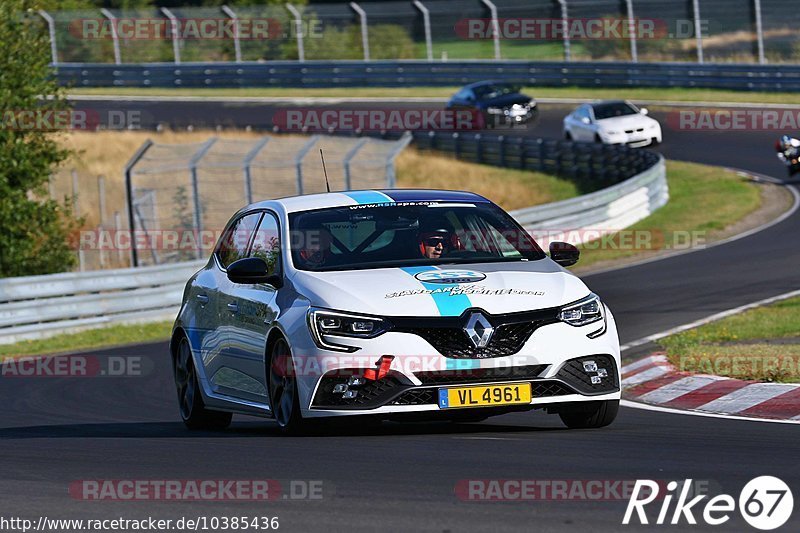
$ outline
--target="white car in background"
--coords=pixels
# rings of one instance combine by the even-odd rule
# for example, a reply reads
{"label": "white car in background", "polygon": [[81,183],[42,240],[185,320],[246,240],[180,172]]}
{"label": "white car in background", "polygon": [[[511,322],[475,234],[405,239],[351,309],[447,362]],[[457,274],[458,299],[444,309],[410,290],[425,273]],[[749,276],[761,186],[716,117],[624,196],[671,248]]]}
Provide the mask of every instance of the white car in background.
{"label": "white car in background", "polygon": [[659,122],[649,116],[646,108],[638,108],[630,102],[619,100],[614,101],[608,100],[581,105],[563,119],[564,136],[568,140],[609,144],[622,144],[634,147],[658,144],[662,142],[662,131]]}

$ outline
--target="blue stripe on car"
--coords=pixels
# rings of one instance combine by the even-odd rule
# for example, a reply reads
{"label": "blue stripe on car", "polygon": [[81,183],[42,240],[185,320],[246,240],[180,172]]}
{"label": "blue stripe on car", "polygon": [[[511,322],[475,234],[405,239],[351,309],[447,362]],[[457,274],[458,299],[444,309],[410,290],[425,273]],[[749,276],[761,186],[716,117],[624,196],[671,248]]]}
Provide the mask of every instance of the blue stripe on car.
{"label": "blue stripe on car", "polygon": [[[432,296],[441,316],[460,316],[464,311],[472,306],[468,296],[463,294],[455,296],[450,296],[446,293],[435,293],[430,296]],[[480,368],[480,361],[476,360],[446,358],[446,370],[458,370]],[[421,272],[426,272],[440,270],[432,266],[421,266],[417,267],[404,267],[400,269],[413,276]],[[444,284],[420,282],[426,289],[430,290],[457,286],[457,284]]]}
{"label": "blue stripe on car", "polygon": [[[431,294],[438,309],[440,316],[459,316],[472,305],[468,296],[464,294],[452,295],[446,292],[439,292]],[[429,266],[421,266],[419,267],[404,267],[402,270],[413,276],[421,272],[425,272],[439,270],[435,267]],[[429,283],[420,281],[426,290],[447,289],[453,287],[458,287],[458,284]]]}
{"label": "blue stripe on car", "polygon": [[392,198],[382,192],[374,191],[345,191],[343,193],[360,204],[387,203],[391,203],[395,201]]}

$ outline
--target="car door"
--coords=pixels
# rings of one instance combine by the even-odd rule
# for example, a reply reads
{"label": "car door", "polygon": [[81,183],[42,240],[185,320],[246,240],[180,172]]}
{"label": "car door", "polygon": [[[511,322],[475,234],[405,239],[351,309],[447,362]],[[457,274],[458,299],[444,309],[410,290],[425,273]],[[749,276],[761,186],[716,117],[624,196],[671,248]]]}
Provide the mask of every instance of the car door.
{"label": "car door", "polygon": [[[226,386],[236,386],[237,393],[241,396],[264,403],[267,401],[265,365],[264,361],[265,351],[266,333],[278,316],[279,311],[276,300],[278,289],[266,283],[254,284],[236,284],[231,282],[231,296],[228,303],[235,304],[235,312],[231,312],[232,324],[238,340],[237,346],[232,346],[229,367],[236,373],[237,381]],[[269,275],[275,274],[279,275],[283,272],[280,234],[277,216],[270,211],[265,211],[252,240],[248,252],[248,257],[259,257],[267,263]]]}
{"label": "car door", "polygon": [[590,142],[594,140],[594,129],[591,107],[588,105],[581,105],[576,112],[576,117],[574,135],[575,140],[587,142]]}
{"label": "car door", "polygon": [[242,369],[246,367],[248,334],[240,328],[238,292],[241,285],[231,282],[227,277],[226,269],[233,262],[248,256],[250,246],[263,213],[258,211],[244,214],[230,225],[223,236],[219,249],[216,253],[217,266],[219,271],[216,302],[218,323],[213,335],[214,351],[206,365],[211,387],[215,393],[256,401],[261,396],[265,397],[264,391],[260,390],[257,383],[253,383]]}

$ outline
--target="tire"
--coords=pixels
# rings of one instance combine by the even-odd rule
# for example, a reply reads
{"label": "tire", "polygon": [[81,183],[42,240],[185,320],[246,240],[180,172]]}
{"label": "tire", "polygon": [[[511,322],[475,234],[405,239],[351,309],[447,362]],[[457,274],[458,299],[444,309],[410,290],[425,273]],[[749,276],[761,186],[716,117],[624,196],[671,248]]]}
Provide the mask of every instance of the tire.
{"label": "tire", "polygon": [[603,141],[599,134],[595,134],[595,136],[594,140],[596,143],[603,144]]}
{"label": "tire", "polygon": [[180,341],[177,351],[173,359],[174,378],[178,396],[179,410],[183,421],[187,428],[194,430],[219,430],[227,428],[230,424],[233,414],[206,409],[203,399],[188,340],[184,336]]}
{"label": "tire", "polygon": [[616,418],[619,408],[619,400],[607,400],[603,401],[588,402],[576,408],[563,411],[559,415],[563,423],[570,429],[589,429],[605,427],[612,423]]}
{"label": "tire", "polygon": [[572,135],[569,131],[565,131],[564,136],[565,140],[568,141],[573,141],[573,139]]}
{"label": "tire", "polygon": [[300,408],[299,393],[291,355],[291,351],[285,339],[279,338],[272,347],[269,360],[268,377],[270,407],[274,417],[282,431],[289,434],[301,434],[308,430],[310,425],[308,421],[303,419]]}

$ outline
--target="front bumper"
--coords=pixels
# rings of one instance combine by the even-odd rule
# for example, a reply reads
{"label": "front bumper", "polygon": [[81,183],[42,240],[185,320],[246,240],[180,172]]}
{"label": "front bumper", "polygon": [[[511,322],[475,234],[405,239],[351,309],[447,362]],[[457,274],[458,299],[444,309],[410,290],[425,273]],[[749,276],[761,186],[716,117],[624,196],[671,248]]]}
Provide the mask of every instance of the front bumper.
{"label": "front bumper", "polygon": [[[526,382],[531,384],[532,402],[521,407],[531,409],[557,403],[620,399],[619,346],[614,318],[606,308],[605,330],[598,335],[598,322],[577,328],[560,322],[545,324],[536,329],[514,355],[479,358],[446,358],[421,336],[411,333],[391,331],[373,339],[352,340],[360,348],[352,353],[337,353],[318,349],[308,335],[294,343],[292,349],[296,367],[312,372],[299,371],[297,376],[300,387],[303,415],[307,417],[358,415],[386,415],[398,413],[441,411],[437,402],[439,389],[447,387]],[[363,377],[366,370],[376,369],[381,356],[394,357],[384,376],[346,389],[356,391],[355,397],[345,398],[342,390],[352,377]],[[588,359],[608,373],[599,384],[591,384],[591,373],[584,372],[582,365]],[[298,365],[298,354],[302,354],[302,364]],[[469,409],[451,409],[450,411],[464,411]]]}

